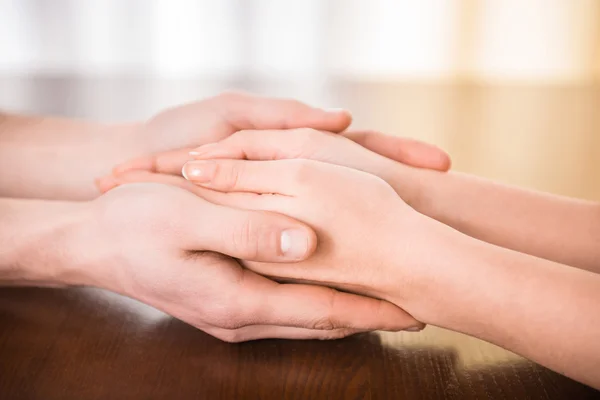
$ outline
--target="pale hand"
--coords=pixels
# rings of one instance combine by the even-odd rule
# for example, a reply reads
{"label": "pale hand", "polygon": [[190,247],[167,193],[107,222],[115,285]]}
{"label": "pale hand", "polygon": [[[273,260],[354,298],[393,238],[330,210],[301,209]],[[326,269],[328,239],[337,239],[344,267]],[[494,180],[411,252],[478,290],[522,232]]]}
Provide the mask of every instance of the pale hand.
{"label": "pale hand", "polygon": [[401,200],[387,183],[374,175],[345,167],[309,160],[250,161],[228,160],[208,160],[189,163],[184,169],[185,176],[195,173],[194,183],[201,186],[195,192],[212,202],[234,207],[277,212],[296,218],[314,228],[318,236],[318,246],[314,255],[304,262],[278,264],[248,261],[244,265],[259,273],[280,279],[325,285],[392,301],[412,314],[411,306],[420,302],[419,284],[428,280],[437,271],[429,271],[425,261],[436,241],[436,222],[418,213]]}
{"label": "pale hand", "polygon": [[[237,132],[218,142],[204,145],[185,155],[166,154],[155,156],[151,168],[125,170],[101,180],[101,190],[105,191],[118,185],[133,182],[159,182],[186,187],[185,184],[166,175],[180,176],[180,168],[186,160],[221,159],[274,160],[285,159],[311,159],[358,169],[379,176],[388,182],[405,201],[412,206],[419,202],[425,192],[416,176],[417,167],[446,171],[450,165],[450,159],[444,152],[431,145],[413,140],[391,136],[375,132],[346,132],[339,135],[307,128],[287,130],[244,130]],[[194,162],[189,162],[186,167],[188,171],[193,171]],[[191,172],[187,177],[193,181],[195,176]]]}
{"label": "pale hand", "polygon": [[244,268],[234,259],[219,253],[246,260],[294,263],[311,255],[316,245],[316,237],[309,227],[283,215],[230,208],[210,203],[184,190],[170,186],[154,184],[136,184],[120,187],[83,206],[76,223],[62,236],[67,260],[62,275],[69,284],[91,285],[111,290],[140,300],[226,341],[241,341],[263,338],[330,339],[342,337],[359,331],[420,329],[422,325],[400,309],[385,301],[340,292],[324,287],[277,283]]}

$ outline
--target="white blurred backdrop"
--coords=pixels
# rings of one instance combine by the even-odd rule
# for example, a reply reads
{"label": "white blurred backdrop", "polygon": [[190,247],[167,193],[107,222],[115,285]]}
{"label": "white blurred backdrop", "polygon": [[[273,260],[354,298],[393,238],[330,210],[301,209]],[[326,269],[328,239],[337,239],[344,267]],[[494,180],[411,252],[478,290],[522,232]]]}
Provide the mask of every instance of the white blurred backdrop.
{"label": "white blurred backdrop", "polygon": [[146,75],[169,78],[220,77],[262,77],[291,79],[327,77],[347,77],[374,80],[435,80],[562,82],[587,82],[600,79],[600,0],[241,0],[0,0],[0,74]]}

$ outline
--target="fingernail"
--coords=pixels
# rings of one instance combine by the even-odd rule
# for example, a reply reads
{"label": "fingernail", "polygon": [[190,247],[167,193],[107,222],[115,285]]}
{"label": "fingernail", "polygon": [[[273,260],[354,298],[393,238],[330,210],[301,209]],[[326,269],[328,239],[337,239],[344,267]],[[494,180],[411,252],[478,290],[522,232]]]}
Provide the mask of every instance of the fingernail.
{"label": "fingernail", "polygon": [[302,230],[294,229],[290,229],[282,232],[281,236],[280,245],[281,250],[284,255],[292,259],[304,259],[308,251],[309,243],[309,239],[307,234]]}
{"label": "fingernail", "polygon": [[193,161],[185,163],[182,169],[182,173],[183,177],[190,181],[197,183],[203,183],[210,182],[214,176],[217,166],[215,162],[211,161]]}
{"label": "fingernail", "polygon": [[205,155],[211,153],[218,145],[218,143],[210,143],[198,147],[195,149],[189,152],[189,155],[193,157],[197,157]]}
{"label": "fingernail", "polygon": [[414,327],[410,327],[405,329],[405,331],[414,332],[418,332],[422,330],[423,328],[416,326]]}

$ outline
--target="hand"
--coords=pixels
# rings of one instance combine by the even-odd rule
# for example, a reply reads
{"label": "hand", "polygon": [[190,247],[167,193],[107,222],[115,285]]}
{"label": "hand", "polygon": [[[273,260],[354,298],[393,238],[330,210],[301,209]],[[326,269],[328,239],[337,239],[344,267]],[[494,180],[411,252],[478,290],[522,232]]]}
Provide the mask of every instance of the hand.
{"label": "hand", "polygon": [[[416,141],[390,136],[375,132],[347,132],[343,134],[333,134],[306,128],[289,130],[239,131],[218,142],[205,145],[193,150],[190,155],[165,154],[156,156],[153,160],[146,163],[152,167],[136,170],[121,170],[118,174],[104,178],[101,182],[101,190],[105,191],[120,184],[143,181],[148,182],[159,182],[187,186],[181,182],[165,175],[180,175],[182,163],[192,157],[197,160],[218,158],[223,159],[238,159],[269,160],[298,158],[311,159],[345,166],[375,174],[390,183],[407,203],[414,206],[422,196],[422,190],[419,179],[414,176],[416,169],[403,164],[446,171],[450,165],[450,160],[444,152],[433,146]],[[193,162],[188,164],[188,170],[192,170]],[[187,176],[194,181],[193,173]],[[395,162],[390,158],[398,159],[401,163]]]}
{"label": "hand", "polygon": [[[96,184],[103,193],[113,187],[115,178],[131,171],[145,171],[151,173],[179,175],[183,164],[191,159],[190,152],[197,146],[216,142],[231,135],[236,132],[246,130],[269,130],[303,128],[294,133],[302,136],[302,139],[294,139],[294,145],[285,148],[298,150],[299,143],[309,147],[316,144],[314,140],[316,135],[310,133],[313,129],[336,133],[344,131],[351,122],[351,115],[342,109],[320,110],[292,100],[259,98],[254,96],[236,93],[228,93],[210,99],[165,111],[142,126],[137,141],[146,154],[117,165],[110,175],[97,179]],[[370,131],[349,131],[341,135],[368,149],[385,157],[414,167],[445,171],[450,168],[450,159],[447,153],[432,145],[410,139],[390,136]],[[284,137],[277,140],[284,142],[288,139],[285,132],[277,132]],[[311,142],[301,142],[308,137]],[[243,136],[253,133],[245,131]]]}
{"label": "hand", "polygon": [[[309,159],[353,168],[378,176],[390,184],[408,205],[414,206],[422,196],[419,181],[413,176],[417,170],[369,150],[348,139],[357,137],[361,139],[376,137],[378,142],[393,142],[396,138],[379,133],[375,136],[350,131],[346,137],[306,128],[290,132],[277,130],[261,131],[240,131],[219,142],[205,145],[194,150],[190,154],[197,160],[215,159],[266,160],[299,159]],[[420,142],[413,142],[412,152],[406,153],[406,158],[410,158],[443,162],[444,158],[441,151],[435,152]],[[193,161],[186,164],[187,178],[192,181],[196,180]]]}
{"label": "hand", "polygon": [[430,252],[437,236],[432,228],[436,222],[416,212],[401,200],[390,186],[378,177],[354,169],[308,160],[250,161],[228,160],[208,160],[186,164],[184,171],[188,177],[192,171],[188,169],[192,164],[196,174],[197,193],[212,202],[234,207],[276,212],[291,216],[310,225],[318,233],[319,245],[313,256],[302,262],[277,264],[249,261],[243,265],[261,274],[286,280],[324,285],[388,300],[405,309],[419,319],[411,310],[419,310],[417,302],[426,302],[418,288],[435,274],[428,270],[425,260],[433,258]]}
{"label": "hand", "polygon": [[249,260],[293,263],[310,256],[316,245],[315,233],[305,225],[282,215],[228,208],[207,202],[184,190],[170,186],[151,184],[125,185],[85,205],[80,222],[64,238],[66,259],[72,265],[66,273],[72,283],[102,287],[140,300],[226,341],[240,341],[264,338],[332,339],[361,331],[378,329],[399,330],[411,327],[419,329],[422,325],[400,309],[384,301],[339,292],[323,287],[277,283],[241,267],[237,261],[220,253]]}
{"label": "hand", "polygon": [[183,164],[189,159],[189,151],[198,146],[220,140],[239,130],[246,129],[285,129],[307,127],[335,132],[340,132],[347,128],[351,122],[351,116],[347,111],[339,109],[326,110],[312,107],[294,100],[267,98],[234,92],[227,92],[211,98],[166,110],[160,113],[146,122],[135,126],[131,135],[126,135],[129,149],[131,143],[135,148],[128,153],[140,155],[132,159],[120,161],[123,163],[114,169],[117,173],[132,169],[152,169],[154,163],[175,158],[177,160],[179,173]]}

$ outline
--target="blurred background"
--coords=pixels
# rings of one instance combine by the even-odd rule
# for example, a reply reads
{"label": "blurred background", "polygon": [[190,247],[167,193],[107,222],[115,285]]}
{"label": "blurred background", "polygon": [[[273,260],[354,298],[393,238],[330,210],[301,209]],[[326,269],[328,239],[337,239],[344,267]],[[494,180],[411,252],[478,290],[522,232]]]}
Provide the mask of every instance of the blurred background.
{"label": "blurred background", "polygon": [[145,118],[164,107],[217,94],[226,89],[239,89],[268,95],[294,97],[317,105],[349,108],[355,115],[355,127],[369,128],[430,141],[451,151],[456,169],[535,188],[580,197],[600,199],[600,184],[596,174],[600,157],[600,0],[195,0],[0,0],[0,108],[17,111],[54,114],[111,121]]}
{"label": "blurred background", "polygon": [[[165,107],[214,95],[226,89],[240,89],[267,95],[293,97],[321,106],[348,108],[354,113],[354,126],[422,139],[440,145],[452,154],[455,169],[507,182],[561,194],[600,200],[600,0],[112,0],[0,0],[0,109],[116,121],[145,118]],[[502,349],[456,333],[431,328],[419,335],[380,334],[387,345],[414,344],[455,348],[465,364],[483,364],[517,358]]]}
{"label": "blurred background", "polygon": [[355,114],[355,126],[428,140],[445,148],[452,153],[456,169],[535,188],[575,196],[600,199],[600,184],[596,174],[600,156],[600,0],[216,0],[0,0],[0,108],[17,111],[55,114],[112,121],[146,118],[164,107],[217,94],[226,89],[239,89],[268,95],[294,97],[317,105],[348,108]]}

